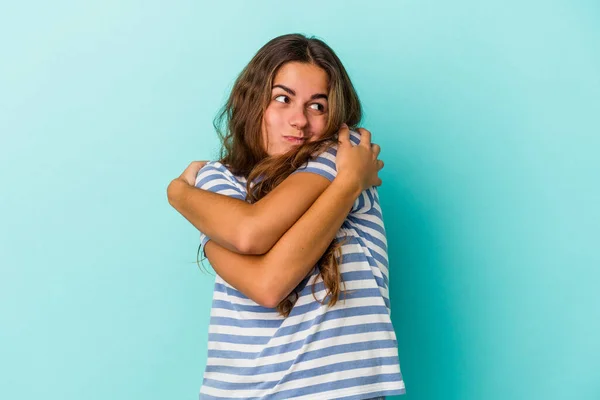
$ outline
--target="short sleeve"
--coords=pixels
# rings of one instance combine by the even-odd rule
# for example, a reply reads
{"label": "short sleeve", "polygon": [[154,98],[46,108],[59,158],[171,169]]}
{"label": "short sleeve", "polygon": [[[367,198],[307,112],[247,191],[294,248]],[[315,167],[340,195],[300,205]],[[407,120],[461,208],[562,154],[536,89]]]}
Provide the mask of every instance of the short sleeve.
{"label": "short sleeve", "polygon": [[292,174],[303,172],[315,173],[328,179],[329,181],[333,181],[337,173],[335,160],[337,152],[337,145],[335,145],[330,147],[315,158],[307,162],[293,172]]}
{"label": "short sleeve", "polygon": [[211,162],[202,167],[198,172],[195,182],[195,187],[202,189],[236,198],[245,201],[245,190],[235,178],[231,172],[221,164],[217,162]]}
{"label": "short sleeve", "polygon": [[[198,172],[195,182],[195,187],[205,190],[235,198],[244,201],[246,197],[245,189],[242,185],[225,166],[218,162],[209,162],[202,168]],[[210,239],[204,233],[200,232],[201,249],[201,253],[204,254],[204,248],[206,244]]]}

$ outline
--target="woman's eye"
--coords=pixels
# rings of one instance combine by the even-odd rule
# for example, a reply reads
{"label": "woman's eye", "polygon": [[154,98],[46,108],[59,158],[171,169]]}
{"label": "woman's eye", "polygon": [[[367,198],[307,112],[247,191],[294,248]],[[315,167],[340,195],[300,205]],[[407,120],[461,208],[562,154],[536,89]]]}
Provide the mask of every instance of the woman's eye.
{"label": "woman's eye", "polygon": [[[279,102],[287,103],[287,101],[288,97],[285,95],[280,95],[276,97],[275,96],[275,100]],[[283,100],[277,100],[281,98],[282,98],[286,99],[282,101]]]}
{"label": "woman's eye", "polygon": [[[314,108],[313,109],[320,111],[323,111],[324,110],[324,106],[322,104],[318,103],[314,103],[309,106]],[[315,107],[312,106],[317,106]]]}

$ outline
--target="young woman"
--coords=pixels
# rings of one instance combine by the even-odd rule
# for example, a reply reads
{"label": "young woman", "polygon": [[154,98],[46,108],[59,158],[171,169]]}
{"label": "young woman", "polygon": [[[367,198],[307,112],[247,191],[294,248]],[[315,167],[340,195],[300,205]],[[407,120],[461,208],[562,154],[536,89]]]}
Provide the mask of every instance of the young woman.
{"label": "young woman", "polygon": [[194,162],[168,186],[169,203],[201,231],[201,246],[217,274],[210,321],[207,365],[200,394],[201,399],[373,399],[405,392],[398,356],[396,337],[390,320],[387,245],[376,186],[382,184],[377,174],[384,164],[378,159],[379,147],[370,143],[370,132],[362,128],[350,133],[348,126],[355,128],[361,118],[360,102],[345,69],[331,48],[320,40],[299,35],[285,35],[273,39],[260,49],[236,80],[228,101],[215,125],[223,140],[221,160],[205,164]]}

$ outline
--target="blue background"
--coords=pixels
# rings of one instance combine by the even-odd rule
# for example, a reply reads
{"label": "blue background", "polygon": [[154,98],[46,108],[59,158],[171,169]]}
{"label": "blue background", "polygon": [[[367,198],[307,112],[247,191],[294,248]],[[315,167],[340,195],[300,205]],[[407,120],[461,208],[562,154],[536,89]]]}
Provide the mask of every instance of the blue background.
{"label": "blue background", "polygon": [[275,36],[295,32],[317,35],[333,47],[348,69],[365,108],[364,126],[371,130],[386,163],[380,191],[390,247],[392,315],[398,338],[401,363],[409,400],[436,399],[600,399],[600,257],[597,250],[600,236],[600,4],[596,1],[372,1],[283,2],[275,1],[116,1],[3,2],[0,8],[0,247],[0,399],[197,399],[204,367],[213,277],[201,272],[195,264],[199,235],[167,202],[166,187],[193,160],[214,159],[219,144],[211,123],[238,73],[262,45]]}

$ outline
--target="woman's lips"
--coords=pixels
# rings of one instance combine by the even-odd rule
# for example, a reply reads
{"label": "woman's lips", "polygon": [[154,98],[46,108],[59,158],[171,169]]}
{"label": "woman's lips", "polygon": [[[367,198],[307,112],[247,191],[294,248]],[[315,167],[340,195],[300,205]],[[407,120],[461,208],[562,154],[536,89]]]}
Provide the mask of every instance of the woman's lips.
{"label": "woman's lips", "polygon": [[289,142],[295,144],[301,144],[304,142],[305,138],[300,137],[288,136],[284,136],[284,139]]}

